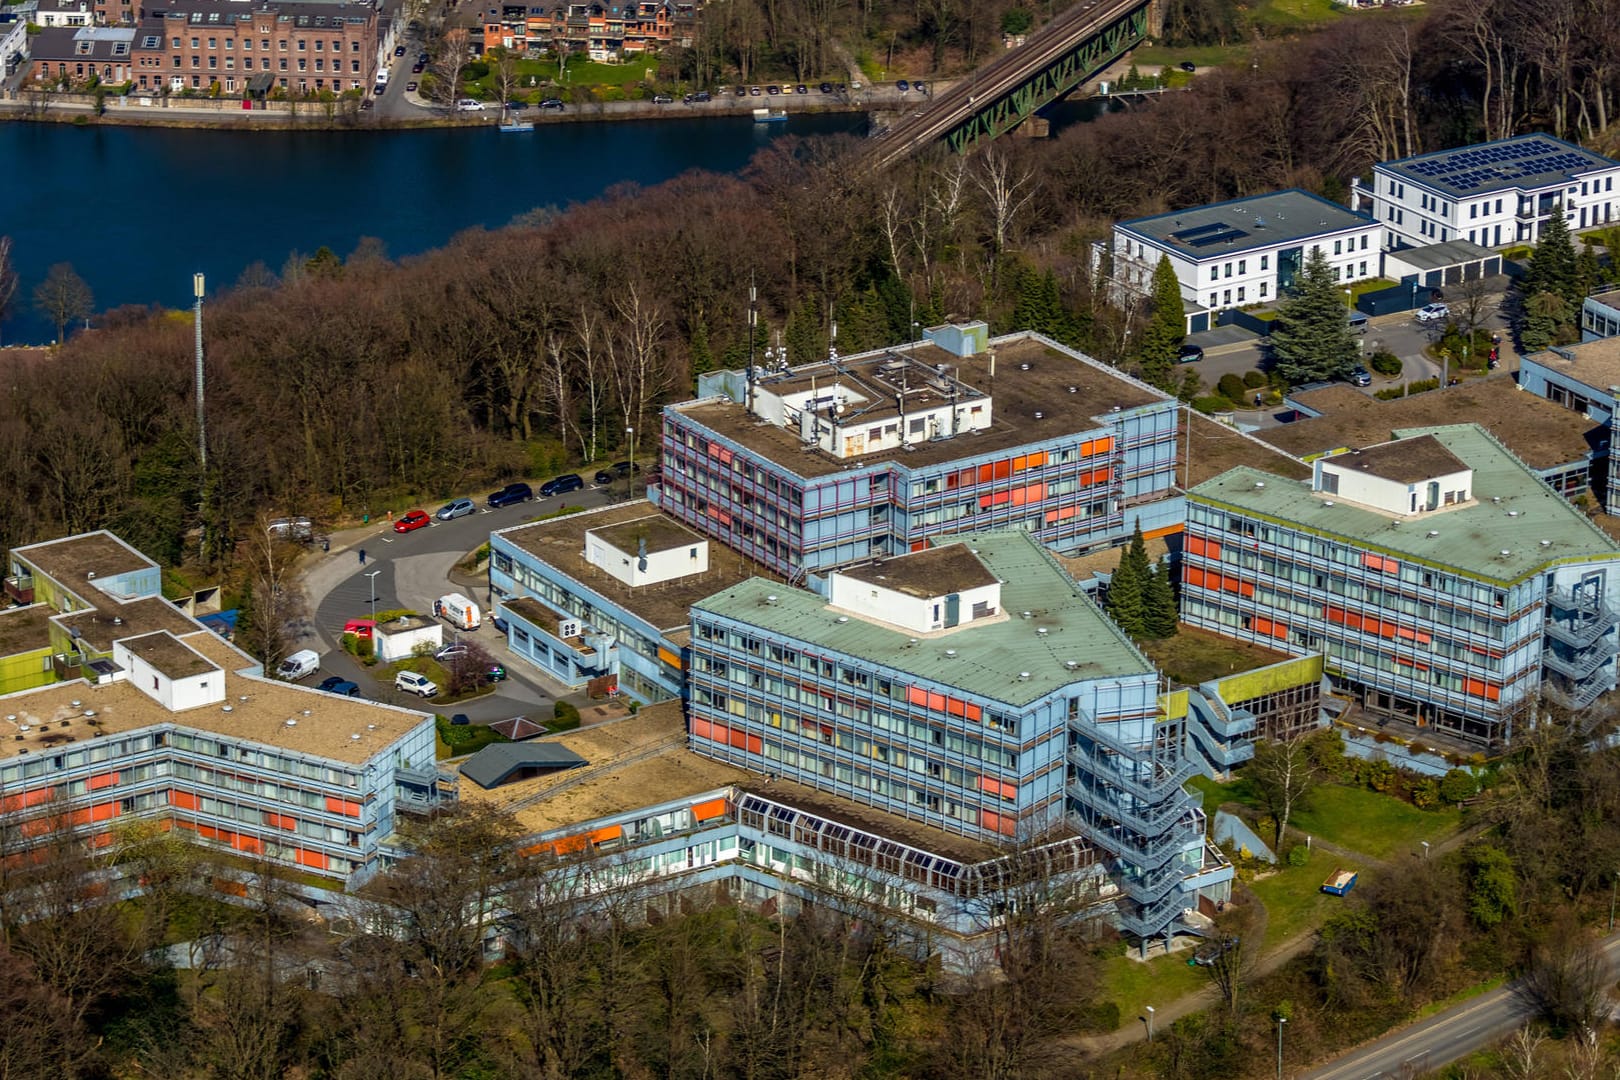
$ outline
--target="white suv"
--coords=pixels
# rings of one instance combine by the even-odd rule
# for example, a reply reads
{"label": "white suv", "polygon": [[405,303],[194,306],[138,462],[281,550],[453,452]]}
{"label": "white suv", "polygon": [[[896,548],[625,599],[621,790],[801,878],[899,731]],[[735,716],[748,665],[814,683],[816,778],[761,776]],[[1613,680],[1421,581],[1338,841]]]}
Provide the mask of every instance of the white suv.
{"label": "white suv", "polygon": [[1449,309],[1445,303],[1432,303],[1418,310],[1416,317],[1420,324],[1449,318]]}
{"label": "white suv", "polygon": [[439,691],[439,687],[424,675],[411,671],[402,671],[397,673],[394,685],[396,690],[413,693],[425,698],[436,696]]}
{"label": "white suv", "polygon": [[485,107],[483,103],[474,99],[462,99],[457,102],[456,108],[460,111],[483,111]]}

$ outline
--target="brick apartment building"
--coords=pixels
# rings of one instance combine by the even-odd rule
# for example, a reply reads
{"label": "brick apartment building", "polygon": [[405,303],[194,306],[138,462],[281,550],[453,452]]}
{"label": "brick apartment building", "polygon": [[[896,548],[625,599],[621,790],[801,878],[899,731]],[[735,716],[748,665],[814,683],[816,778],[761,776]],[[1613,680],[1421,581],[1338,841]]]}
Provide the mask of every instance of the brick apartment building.
{"label": "brick apartment building", "polygon": [[249,84],[296,93],[340,92],[370,88],[377,71],[379,11],[368,3],[329,3],[298,0],[246,3],[235,0],[180,0],[142,8],[134,42],[134,81],[137,89],[206,90],[216,83],[225,94],[247,91]]}

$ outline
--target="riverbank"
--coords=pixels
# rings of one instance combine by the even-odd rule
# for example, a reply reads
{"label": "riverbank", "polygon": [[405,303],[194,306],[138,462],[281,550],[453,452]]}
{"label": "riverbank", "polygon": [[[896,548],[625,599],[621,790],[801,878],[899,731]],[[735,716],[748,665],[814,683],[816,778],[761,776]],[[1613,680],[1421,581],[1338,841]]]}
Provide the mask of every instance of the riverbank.
{"label": "riverbank", "polygon": [[[373,111],[353,109],[352,103],[305,103],[269,102],[264,108],[242,109],[239,101],[148,97],[104,98],[99,106],[93,95],[52,95],[49,100],[15,99],[0,101],[0,120],[91,126],[124,126],[247,131],[394,131],[492,128],[499,124],[499,109],[491,108],[477,112],[444,111],[434,107],[413,106],[417,116],[382,116]],[[611,121],[684,121],[753,116],[753,110],[767,108],[797,116],[861,113],[901,108],[904,96],[892,88],[842,95],[783,95],[739,98],[728,95],[707,102],[658,104],[648,101],[601,102],[569,106],[562,110],[525,109],[514,115],[535,127]]]}

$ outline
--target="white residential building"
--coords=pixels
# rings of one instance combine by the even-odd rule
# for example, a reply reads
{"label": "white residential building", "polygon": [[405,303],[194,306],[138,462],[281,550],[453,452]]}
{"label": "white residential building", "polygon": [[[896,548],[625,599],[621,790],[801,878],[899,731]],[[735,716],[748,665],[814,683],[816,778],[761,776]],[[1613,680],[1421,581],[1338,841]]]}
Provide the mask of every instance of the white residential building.
{"label": "white residential building", "polygon": [[1535,244],[1555,205],[1561,205],[1571,231],[1620,221],[1619,162],[1546,134],[1530,134],[1488,143],[1425,154],[1374,165],[1372,213],[1386,228],[1390,248],[1420,247],[1460,240],[1491,248],[1520,243]]}
{"label": "white residential building", "polygon": [[29,47],[26,22],[20,19],[7,24],[0,24],[0,79],[10,76],[28,59]]}
{"label": "white residential building", "polygon": [[1161,256],[1168,256],[1180,283],[1190,333],[1212,328],[1220,311],[1274,302],[1291,288],[1311,249],[1320,250],[1328,259],[1336,279],[1347,283],[1380,275],[1384,229],[1375,219],[1297,188],[1116,223],[1112,243],[1113,275],[1116,286],[1125,292],[1146,296]]}

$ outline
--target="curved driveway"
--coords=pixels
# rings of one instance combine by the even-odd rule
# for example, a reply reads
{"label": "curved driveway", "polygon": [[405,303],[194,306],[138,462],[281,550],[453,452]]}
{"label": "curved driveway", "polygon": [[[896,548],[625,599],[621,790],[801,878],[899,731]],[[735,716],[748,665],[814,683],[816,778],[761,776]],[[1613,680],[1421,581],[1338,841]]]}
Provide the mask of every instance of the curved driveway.
{"label": "curved driveway", "polygon": [[[358,682],[367,697],[409,707],[423,707],[422,699],[396,692],[338,648],[346,621],[370,616],[371,612],[403,608],[429,613],[436,598],[450,591],[469,591],[452,583],[449,575],[458,562],[489,539],[489,534],[567,505],[597,507],[624,497],[622,483],[611,490],[594,486],[564,496],[490,510],[478,496],[478,512],[449,522],[435,522],[409,534],[393,534],[391,521],[385,520],[333,537],[331,552],[313,551],[304,568],[303,583],[314,626],[296,644],[323,653],[321,677],[334,673]],[[452,708],[482,722],[527,713],[547,716],[560,687],[543,680],[535,667],[513,656],[486,620],[481,629],[469,633],[507,667],[510,676],[493,694]],[[487,612],[489,594],[483,585],[471,597]],[[422,506],[434,513],[439,504]],[[447,627],[447,640],[456,633]]]}

